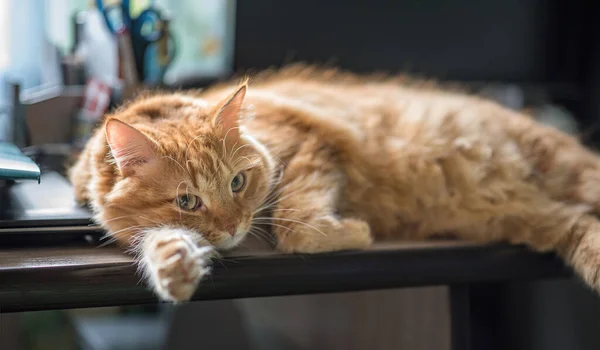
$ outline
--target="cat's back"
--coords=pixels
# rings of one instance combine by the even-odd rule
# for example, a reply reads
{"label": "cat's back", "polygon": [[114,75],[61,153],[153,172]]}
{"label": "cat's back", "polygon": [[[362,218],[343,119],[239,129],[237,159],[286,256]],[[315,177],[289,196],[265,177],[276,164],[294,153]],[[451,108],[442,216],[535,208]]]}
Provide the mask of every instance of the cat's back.
{"label": "cat's back", "polygon": [[[375,78],[335,72],[329,75],[327,70],[291,71],[285,69],[282,73],[274,73],[251,82],[247,97],[247,103],[253,114],[261,117],[249,123],[261,128],[293,122],[308,127],[328,140],[339,143],[342,149],[353,143],[362,149],[368,144],[373,144],[375,148],[381,148],[388,141],[395,145],[408,142],[413,146],[446,143],[460,137],[498,139],[506,136],[511,124],[524,118],[489,101],[460,92],[441,89],[432,84],[414,82],[399,78]],[[207,97],[216,93],[218,100],[232,88],[228,86],[210,92]]]}

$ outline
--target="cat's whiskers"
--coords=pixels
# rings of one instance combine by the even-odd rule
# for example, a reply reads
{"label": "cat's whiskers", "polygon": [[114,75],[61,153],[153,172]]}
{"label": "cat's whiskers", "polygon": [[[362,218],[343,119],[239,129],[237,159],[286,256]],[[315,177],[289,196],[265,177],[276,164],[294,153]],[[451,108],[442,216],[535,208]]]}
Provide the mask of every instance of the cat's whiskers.
{"label": "cat's whiskers", "polygon": [[[266,231],[262,229],[257,227],[252,227],[248,232],[249,234],[258,239],[261,239],[266,241],[271,244],[276,244],[276,242]],[[262,231],[257,231],[260,229]]]}
{"label": "cat's whiskers", "polygon": [[275,189],[276,186],[280,184],[283,178],[283,171],[280,171],[280,176],[273,178],[269,179],[268,184],[269,191],[268,192],[263,199],[260,200],[260,204],[257,209],[252,213],[254,214],[266,208],[264,207],[268,207],[270,201],[274,199],[279,193],[282,189]]}
{"label": "cat's whiskers", "polygon": [[225,259],[221,258],[217,259],[212,260],[218,262],[221,266],[227,270],[227,266],[224,263]]}
{"label": "cat's whiskers", "polygon": [[163,224],[162,223],[151,219],[141,215],[138,216],[141,218],[157,224],[159,225]]}
{"label": "cat's whiskers", "polygon": [[252,146],[249,144],[244,144],[236,148],[234,152],[231,154],[230,159],[234,158],[236,153],[241,149],[245,147]]}
{"label": "cat's whiskers", "polygon": [[269,221],[269,222],[264,221],[262,222],[258,222],[263,225],[268,225],[282,228],[287,230],[293,233],[297,232],[296,231],[286,226],[274,223]]}
{"label": "cat's whiskers", "polygon": [[[293,184],[289,184],[285,185],[278,189],[273,190],[262,202],[261,206],[253,213],[255,213],[271,207],[276,204],[278,202],[274,202],[278,195],[280,195],[282,191]],[[304,189],[304,187],[292,192],[288,195],[294,194]]]}
{"label": "cat's whiskers", "polygon": [[137,284],[136,282],[136,286],[140,286],[144,284],[144,281],[148,279],[149,278],[145,275],[148,274],[142,270],[145,270],[143,266],[139,264],[138,263],[137,268],[138,275],[139,275],[143,276],[139,278]]}
{"label": "cat's whiskers", "polygon": [[[128,214],[130,215],[119,216],[121,217],[112,218],[108,220],[103,220],[103,223],[107,223],[118,220],[133,216],[137,215],[135,214]],[[94,226],[97,224],[90,224],[87,226]]]}
{"label": "cat's whiskers", "polygon": [[[269,184],[269,188],[270,188],[272,192],[274,188],[278,185],[282,183],[284,172],[282,167],[277,173],[274,173],[272,178],[270,178],[268,182]],[[275,177],[273,176],[277,175],[279,176]]]}
{"label": "cat's whiskers", "polygon": [[137,226],[132,226],[119,230],[115,231],[110,233],[111,236],[113,236],[117,234],[125,231],[130,230],[141,228],[147,227],[144,225],[135,225]]}
{"label": "cat's whiskers", "polygon": [[279,208],[277,209],[271,209],[272,212],[283,211],[290,211],[299,212],[300,210],[301,209],[285,208]]}
{"label": "cat's whiskers", "polygon": [[[232,149],[236,148],[236,147],[238,143],[237,140],[232,147]],[[233,156],[231,153],[228,157],[228,159],[232,159],[233,157]]]}
{"label": "cat's whiskers", "polygon": [[264,233],[268,233],[265,229],[257,225],[253,225],[252,227],[251,225],[251,230],[258,230]]}
{"label": "cat's whiskers", "polygon": [[[311,186],[316,181],[316,177],[312,176],[312,181],[308,182],[303,186],[296,190],[291,192],[284,196],[276,199],[276,201],[274,197],[274,200],[268,203],[263,204],[261,207],[259,207],[260,210],[255,211],[255,213],[259,211],[267,209],[273,206],[278,204],[282,201],[299,192],[303,191],[307,188]],[[290,183],[277,190],[273,191],[273,193],[280,192],[281,192],[285,189],[292,184]]]}
{"label": "cat's whiskers", "polygon": [[100,237],[100,241],[101,240],[109,239],[106,241],[96,247],[98,248],[102,248],[107,246],[117,241],[116,237],[116,234],[129,230],[134,230],[136,229],[146,227],[143,225],[135,225],[137,226],[132,226],[113,232],[107,233]]}
{"label": "cat's whiskers", "polygon": [[142,252],[141,248],[139,246],[139,241],[134,242],[136,243],[131,243],[129,247],[127,248],[125,252],[130,255],[133,255],[134,259],[135,262],[139,262]]}
{"label": "cat's whiskers", "polygon": [[103,248],[107,246],[116,242],[116,238],[105,235],[106,236],[101,237],[100,240],[103,240],[107,238],[109,239],[104,242],[95,247],[96,249]]}
{"label": "cat's whiskers", "polygon": [[135,233],[130,239],[130,245],[134,248],[136,249],[139,248],[139,244],[142,242],[145,237],[145,235],[143,231],[142,231]]}
{"label": "cat's whiskers", "polygon": [[226,159],[226,140],[229,134],[232,130],[239,129],[239,127],[232,127],[226,132],[222,140],[223,148],[223,155],[222,153],[223,159]]}
{"label": "cat's whiskers", "polygon": [[252,227],[259,232],[256,233],[260,233],[261,236],[266,240],[273,244],[276,244],[277,242],[274,236],[269,232],[261,227],[255,225],[255,226]]}
{"label": "cat's whiskers", "polygon": [[144,231],[142,229],[142,231],[135,233],[130,239],[130,246],[128,250],[126,251],[130,254],[133,254],[136,259],[141,261],[141,257],[143,253],[143,248],[142,243],[143,243],[146,236]]}
{"label": "cat's whiskers", "polygon": [[267,242],[267,243],[275,246],[277,245],[277,241],[274,236],[266,231],[266,230],[262,229],[261,228],[259,232],[257,227],[253,227],[255,228],[250,231],[248,231],[248,233],[257,239],[260,240]]}
{"label": "cat's whiskers", "polygon": [[280,218],[272,217],[274,218],[264,217],[258,217],[253,219],[258,220],[277,220],[286,222],[290,222],[300,224],[315,230],[316,231],[320,233],[324,236],[328,236],[327,235],[316,227],[303,221],[294,219],[286,218]]}
{"label": "cat's whiskers", "polygon": [[240,262],[236,260],[232,259],[225,258],[223,257],[219,257],[219,259],[217,260],[221,261],[226,262],[239,264]]}
{"label": "cat's whiskers", "polygon": [[249,158],[244,156],[241,156],[234,162],[233,167],[235,169],[242,160],[246,160],[249,164],[246,166],[251,167],[258,164],[259,164],[260,161],[258,160],[253,161]]}
{"label": "cat's whiskers", "polygon": [[271,209],[267,207],[268,208],[260,208],[252,213],[252,215],[255,215],[260,213],[264,211],[275,212],[287,211],[290,212],[299,212],[300,210],[301,209],[283,208]]}
{"label": "cat's whiskers", "polygon": [[[272,205],[277,204],[286,199],[300,192],[302,192],[309,188],[314,184],[317,179],[317,177],[316,176],[312,176],[312,180],[296,190],[291,192],[284,196],[277,199],[278,200],[272,203],[274,204]],[[291,183],[282,188],[282,190],[287,187],[291,185]]]}
{"label": "cat's whiskers", "polygon": [[275,188],[282,183],[283,179],[284,178],[280,177],[279,178],[275,180],[275,178],[269,185],[273,188],[265,199],[265,201],[270,198],[279,195],[281,191],[289,186],[290,184],[285,185],[279,188]]}
{"label": "cat's whiskers", "polygon": [[106,233],[102,235],[99,239],[102,240],[104,240],[108,238],[111,238],[111,234],[107,232]]}
{"label": "cat's whiskers", "polygon": [[[188,152],[193,142],[194,142],[201,137],[205,135],[201,134],[192,139],[188,144],[186,148],[185,156],[184,159],[188,160]],[[186,163],[187,165],[187,162]]]}
{"label": "cat's whiskers", "polygon": [[189,166],[190,168],[189,164],[193,162],[192,161],[188,159],[187,159],[187,155],[186,157],[186,161],[185,165],[186,163],[186,167],[188,170],[189,173]]}

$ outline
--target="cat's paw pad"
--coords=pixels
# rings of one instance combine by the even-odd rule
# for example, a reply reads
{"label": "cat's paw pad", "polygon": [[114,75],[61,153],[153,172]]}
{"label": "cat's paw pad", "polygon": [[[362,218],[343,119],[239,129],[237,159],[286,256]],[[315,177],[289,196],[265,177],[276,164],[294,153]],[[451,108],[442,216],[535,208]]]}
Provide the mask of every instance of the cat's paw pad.
{"label": "cat's paw pad", "polygon": [[148,263],[150,268],[151,278],[155,291],[161,299],[169,301],[186,301],[190,299],[195,291],[200,280],[206,275],[210,273],[210,262],[215,253],[214,248],[205,246],[198,247],[183,237],[169,237],[156,241],[152,250],[153,253]]}

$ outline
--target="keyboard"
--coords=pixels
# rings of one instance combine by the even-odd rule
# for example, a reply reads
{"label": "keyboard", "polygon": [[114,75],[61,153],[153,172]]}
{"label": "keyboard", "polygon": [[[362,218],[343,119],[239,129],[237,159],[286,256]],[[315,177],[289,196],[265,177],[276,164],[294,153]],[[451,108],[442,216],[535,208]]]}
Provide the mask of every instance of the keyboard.
{"label": "keyboard", "polygon": [[45,243],[57,243],[68,240],[78,241],[77,240],[93,238],[97,240],[103,233],[100,227],[94,223],[91,212],[76,203],[72,186],[61,174],[51,171],[42,173],[40,183],[32,181],[17,181],[2,188],[0,200],[0,245],[7,242],[20,242],[26,244]]}

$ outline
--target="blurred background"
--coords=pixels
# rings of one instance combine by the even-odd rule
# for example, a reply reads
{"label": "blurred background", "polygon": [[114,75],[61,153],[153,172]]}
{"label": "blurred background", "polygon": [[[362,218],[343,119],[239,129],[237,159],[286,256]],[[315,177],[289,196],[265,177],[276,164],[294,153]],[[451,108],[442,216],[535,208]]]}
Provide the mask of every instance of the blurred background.
{"label": "blurred background", "polygon": [[[34,148],[59,159],[49,166],[62,173],[64,157],[77,154],[104,113],[141,89],[199,88],[242,71],[260,69],[299,61],[337,66],[359,72],[405,72],[424,77],[458,82],[511,108],[527,111],[536,119],[577,136],[594,149],[600,140],[600,5],[585,1],[515,0],[489,1],[448,0],[356,1],[328,0],[283,1],[273,0],[234,1],[230,0],[130,0],[126,11],[112,12],[121,1],[71,0],[0,0],[0,141],[13,143],[26,150]],[[450,321],[447,287],[438,287],[321,295],[265,298],[194,303],[178,307],[164,305],[8,314],[0,314],[0,349],[190,349],[216,347],[228,349],[450,349]],[[505,288],[503,311],[511,322],[506,337],[518,337],[522,349],[600,349],[600,302],[577,282],[566,280],[516,283]],[[125,33],[118,28],[123,23],[132,27]]]}

